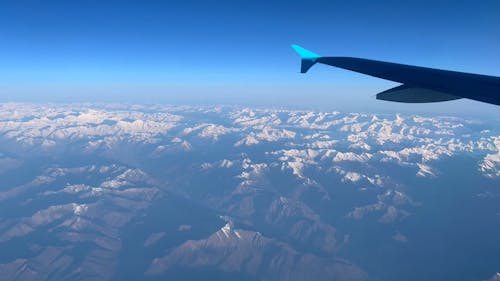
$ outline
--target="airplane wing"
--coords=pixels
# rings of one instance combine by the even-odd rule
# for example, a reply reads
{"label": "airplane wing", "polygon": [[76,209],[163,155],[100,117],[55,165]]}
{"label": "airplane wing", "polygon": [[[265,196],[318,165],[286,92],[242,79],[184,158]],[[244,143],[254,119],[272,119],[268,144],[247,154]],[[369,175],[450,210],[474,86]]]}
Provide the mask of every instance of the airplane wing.
{"label": "airplane wing", "polygon": [[500,77],[459,72],[393,63],[359,58],[347,57],[324,57],[316,54],[297,45],[292,45],[292,48],[301,56],[301,73],[306,73],[315,63],[320,63],[341,68],[392,81],[402,83],[402,85],[396,87],[377,94],[377,99],[382,100],[409,103],[419,103],[436,102],[453,100],[462,98],[466,98],[497,105],[500,105]]}

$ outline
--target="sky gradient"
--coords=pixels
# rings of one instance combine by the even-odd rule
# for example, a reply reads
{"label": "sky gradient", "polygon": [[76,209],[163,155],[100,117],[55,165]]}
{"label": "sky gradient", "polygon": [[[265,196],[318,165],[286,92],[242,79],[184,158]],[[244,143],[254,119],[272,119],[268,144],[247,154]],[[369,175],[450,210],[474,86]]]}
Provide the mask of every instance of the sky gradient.
{"label": "sky gradient", "polygon": [[[78,101],[224,103],[279,105],[348,107],[353,110],[385,109],[395,105],[374,100],[374,94],[397,84],[321,65],[315,67],[306,75],[299,74],[299,60],[289,44],[296,43],[322,55],[358,57],[500,76],[500,1],[420,1],[410,4],[399,1],[292,1],[22,1],[2,1],[0,7],[0,101]],[[491,111],[498,116],[499,112],[495,107],[471,101],[455,101],[447,104],[410,106],[395,104],[401,109],[465,111]]]}

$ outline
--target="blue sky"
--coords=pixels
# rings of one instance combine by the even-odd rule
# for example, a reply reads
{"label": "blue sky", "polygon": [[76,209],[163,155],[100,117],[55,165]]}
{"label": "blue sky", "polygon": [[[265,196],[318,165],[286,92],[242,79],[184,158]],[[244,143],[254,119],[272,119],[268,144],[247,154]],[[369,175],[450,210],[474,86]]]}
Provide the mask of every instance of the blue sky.
{"label": "blue sky", "polygon": [[459,111],[492,111],[498,116],[497,108],[476,102],[458,101],[446,104],[409,106],[375,101],[373,95],[396,84],[389,82],[325,66],[316,66],[306,75],[299,74],[299,61],[289,44],[296,43],[324,55],[353,56],[500,76],[500,1],[415,1],[411,4],[404,1],[248,1],[34,1],[0,1],[0,101],[74,101],[239,103],[264,105],[329,106],[333,109],[346,107],[353,110],[374,110],[395,107],[402,110]]}

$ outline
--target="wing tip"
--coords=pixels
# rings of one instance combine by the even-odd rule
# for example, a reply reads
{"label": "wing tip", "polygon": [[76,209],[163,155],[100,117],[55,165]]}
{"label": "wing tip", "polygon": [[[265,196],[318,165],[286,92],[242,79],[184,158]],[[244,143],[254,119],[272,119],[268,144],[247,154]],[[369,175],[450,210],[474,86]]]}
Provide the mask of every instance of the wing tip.
{"label": "wing tip", "polygon": [[305,73],[315,64],[317,59],[321,57],[321,56],[300,46],[295,44],[291,44],[291,46],[300,57],[301,59],[301,73]]}
{"label": "wing tip", "polygon": [[321,56],[317,54],[300,46],[296,44],[291,44],[291,46],[298,54],[301,58],[302,59],[307,59],[312,60],[316,59],[320,57]]}

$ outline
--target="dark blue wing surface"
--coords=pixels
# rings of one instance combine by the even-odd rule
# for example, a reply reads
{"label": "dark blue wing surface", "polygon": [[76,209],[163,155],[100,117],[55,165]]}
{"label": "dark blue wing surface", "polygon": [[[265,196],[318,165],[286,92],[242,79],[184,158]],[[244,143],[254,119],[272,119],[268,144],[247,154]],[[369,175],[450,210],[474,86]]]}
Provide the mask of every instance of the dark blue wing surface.
{"label": "dark blue wing surface", "polygon": [[500,105],[500,77],[459,72],[386,62],[366,59],[347,57],[322,57],[301,47],[296,45],[291,45],[301,57],[302,61],[301,72],[306,73],[315,63],[320,63],[345,69],[392,81],[401,83],[404,85],[382,92],[377,95],[378,99],[391,101],[415,103],[447,101],[462,98],[466,98],[493,104]]}

